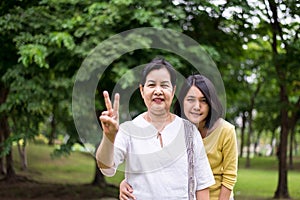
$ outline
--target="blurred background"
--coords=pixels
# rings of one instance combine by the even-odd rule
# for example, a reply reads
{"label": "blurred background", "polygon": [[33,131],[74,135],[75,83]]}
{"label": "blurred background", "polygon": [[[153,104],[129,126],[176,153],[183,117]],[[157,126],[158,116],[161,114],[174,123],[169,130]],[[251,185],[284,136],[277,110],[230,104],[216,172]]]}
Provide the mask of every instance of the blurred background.
{"label": "blurred background", "polygon": [[[74,124],[72,113],[72,92],[77,72],[84,60],[97,45],[118,33],[140,27],[166,28],[183,33],[197,41],[214,62],[221,74],[226,92],[226,119],[236,126],[239,149],[239,168],[238,181],[234,190],[235,199],[300,199],[300,192],[298,184],[300,180],[300,157],[299,153],[300,129],[300,39],[300,2],[295,0],[219,0],[155,0],[151,1],[123,0],[99,1],[91,0],[5,0],[0,3],[0,147],[0,195],[2,199],[99,199],[105,197],[118,197],[118,186],[124,175],[120,172],[113,178],[104,177],[97,168],[93,155],[88,152],[79,137]],[[136,66],[147,63],[157,55],[162,55],[182,74],[187,75],[195,72],[187,61],[178,56],[166,51],[155,49],[140,49],[125,54],[109,65],[105,74],[101,75],[95,96],[96,117],[105,109],[102,97],[102,90],[112,91],[114,86],[122,76]],[[142,112],[145,108],[137,92],[131,98],[130,108],[132,115]],[[132,76],[132,80],[128,79],[120,86],[125,90],[133,84],[138,77]],[[141,40],[141,43],[150,44],[155,41]]]}

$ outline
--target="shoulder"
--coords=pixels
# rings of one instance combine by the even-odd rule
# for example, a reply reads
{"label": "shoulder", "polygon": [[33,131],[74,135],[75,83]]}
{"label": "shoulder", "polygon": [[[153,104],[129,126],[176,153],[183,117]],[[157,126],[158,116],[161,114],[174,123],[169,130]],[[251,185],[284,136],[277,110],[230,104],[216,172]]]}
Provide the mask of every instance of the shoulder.
{"label": "shoulder", "polygon": [[235,126],[231,123],[223,119],[221,119],[220,122],[223,127],[227,129],[235,129]]}
{"label": "shoulder", "polygon": [[127,121],[124,122],[120,124],[120,128],[129,128],[133,126],[140,127],[144,127],[148,125],[146,121],[143,117],[141,113],[140,115],[139,115],[131,120]]}
{"label": "shoulder", "polygon": [[235,129],[235,126],[229,122],[222,118],[219,118],[215,123],[211,129],[211,131],[216,130],[214,129],[219,129],[226,130]]}
{"label": "shoulder", "polygon": [[220,120],[220,125],[219,125],[221,132],[220,130],[220,134],[224,136],[224,137],[228,137],[230,138],[235,137],[236,133],[235,128],[235,126],[229,122],[223,119]]}
{"label": "shoulder", "polygon": [[215,123],[211,129],[209,130],[210,134],[215,135],[223,136],[227,135],[227,136],[231,135],[235,135],[235,126],[229,122],[223,119],[224,118],[219,118]]}
{"label": "shoulder", "polygon": [[133,125],[133,122],[131,121],[126,121],[120,124],[120,128],[125,129]]}

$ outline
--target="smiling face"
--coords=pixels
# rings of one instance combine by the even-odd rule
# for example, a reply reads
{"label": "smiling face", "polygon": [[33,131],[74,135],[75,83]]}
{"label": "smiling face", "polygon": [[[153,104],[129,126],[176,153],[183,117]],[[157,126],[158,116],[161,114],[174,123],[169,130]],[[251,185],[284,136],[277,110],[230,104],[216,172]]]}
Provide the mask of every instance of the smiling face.
{"label": "smiling face", "polygon": [[144,86],[140,85],[140,90],[142,97],[149,112],[153,114],[158,115],[164,114],[169,112],[174,95],[175,89],[175,85],[173,89],[171,82],[170,74],[166,68],[159,68],[161,69],[156,69],[149,72],[146,78],[146,80]]}
{"label": "smiling face", "polygon": [[184,99],[184,106],[183,104],[184,109],[184,113],[188,120],[189,120],[193,123],[198,127],[204,127],[205,125],[206,119],[208,115],[209,111],[209,106],[207,102],[207,100],[203,94],[196,86],[192,86],[187,93]]}

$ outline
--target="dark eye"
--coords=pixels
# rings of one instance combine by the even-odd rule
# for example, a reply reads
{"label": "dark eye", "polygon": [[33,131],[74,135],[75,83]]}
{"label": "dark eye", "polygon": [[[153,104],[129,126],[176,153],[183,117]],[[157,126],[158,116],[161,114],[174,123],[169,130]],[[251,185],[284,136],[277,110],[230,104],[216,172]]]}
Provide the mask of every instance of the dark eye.
{"label": "dark eye", "polygon": [[200,103],[207,103],[207,101],[204,97],[204,99],[202,99],[201,98]]}
{"label": "dark eye", "polygon": [[156,86],[152,83],[151,83],[146,86],[150,87],[154,87]]}
{"label": "dark eye", "polygon": [[195,99],[189,98],[188,97],[187,101],[193,103],[191,102],[195,102]]}

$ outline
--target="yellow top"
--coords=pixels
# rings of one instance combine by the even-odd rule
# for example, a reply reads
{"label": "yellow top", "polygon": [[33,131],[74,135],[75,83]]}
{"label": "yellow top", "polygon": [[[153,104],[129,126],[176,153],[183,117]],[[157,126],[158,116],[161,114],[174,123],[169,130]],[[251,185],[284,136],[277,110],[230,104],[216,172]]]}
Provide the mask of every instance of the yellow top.
{"label": "yellow top", "polygon": [[[232,191],[237,179],[238,154],[235,127],[231,124],[223,119],[219,119],[212,128],[213,130],[209,131],[209,135],[204,138],[203,141],[210,164],[211,168],[213,172],[216,183],[210,187],[210,200],[218,200],[220,192],[221,184]],[[233,190],[231,193],[231,197],[233,197]]]}

